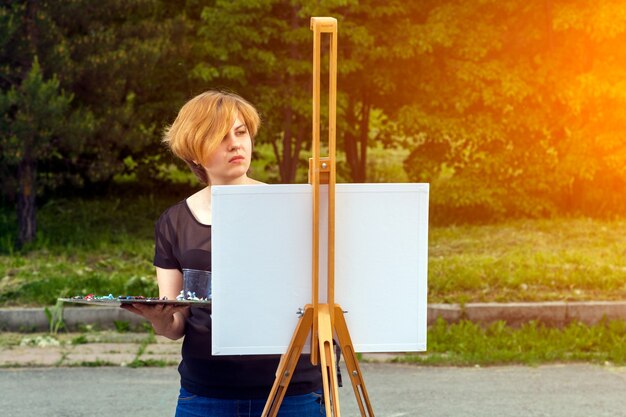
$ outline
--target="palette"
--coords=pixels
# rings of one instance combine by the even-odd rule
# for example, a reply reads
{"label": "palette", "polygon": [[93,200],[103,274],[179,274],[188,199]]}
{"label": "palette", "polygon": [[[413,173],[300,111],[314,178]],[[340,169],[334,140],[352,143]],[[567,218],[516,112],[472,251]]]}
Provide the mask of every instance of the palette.
{"label": "palette", "polygon": [[88,299],[84,298],[58,298],[58,300],[63,302],[89,305],[94,306],[118,306],[126,304],[139,304],[162,305],[185,306],[193,306],[207,308],[211,308],[211,300],[167,300],[155,298],[92,298]]}

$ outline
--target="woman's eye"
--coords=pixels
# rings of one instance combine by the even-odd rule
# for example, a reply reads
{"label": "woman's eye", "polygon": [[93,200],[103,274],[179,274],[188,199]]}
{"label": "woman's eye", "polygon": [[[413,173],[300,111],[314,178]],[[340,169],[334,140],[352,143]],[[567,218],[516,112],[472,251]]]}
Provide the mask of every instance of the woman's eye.
{"label": "woman's eye", "polygon": [[237,131],[236,134],[242,136],[240,135],[244,135],[248,132],[245,130],[239,130],[241,131]]}

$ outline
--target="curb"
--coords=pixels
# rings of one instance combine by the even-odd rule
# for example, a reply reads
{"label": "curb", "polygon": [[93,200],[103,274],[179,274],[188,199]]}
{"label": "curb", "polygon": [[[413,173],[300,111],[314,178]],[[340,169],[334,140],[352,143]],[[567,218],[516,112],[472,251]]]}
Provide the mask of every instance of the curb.
{"label": "curb", "polygon": [[439,316],[448,322],[457,322],[464,319],[474,322],[487,324],[499,321],[503,321],[512,326],[518,326],[532,320],[539,321],[552,326],[563,326],[573,321],[578,321],[588,325],[596,324],[603,320],[626,320],[626,301],[589,301],[585,302],[546,302],[532,303],[528,302],[508,303],[469,303],[462,306],[458,304],[428,304],[428,325],[433,324]]}
{"label": "curb", "polygon": [[[464,319],[474,322],[487,324],[502,320],[513,327],[532,320],[540,321],[552,326],[562,326],[576,320],[588,325],[596,324],[604,319],[613,320],[626,320],[626,301],[590,301],[586,302],[491,303],[445,304],[428,304],[428,325],[432,324],[439,318],[452,323]],[[139,327],[148,322],[140,317],[118,307],[69,307],[63,309],[63,321],[67,330],[76,330],[82,326],[89,325],[102,329],[115,329],[115,322],[126,322],[132,327]],[[22,332],[47,331],[51,328],[44,308],[17,308],[0,308],[0,330]]]}
{"label": "curb", "polygon": [[[123,322],[127,323],[132,327],[139,327],[148,322],[144,319],[119,307],[82,307],[74,308],[76,307],[64,308],[62,311],[63,322],[67,330],[79,330],[81,326],[91,325],[101,329],[115,329],[115,322]],[[45,331],[50,330],[51,325],[45,312],[45,308],[0,308],[0,331],[28,332]]]}

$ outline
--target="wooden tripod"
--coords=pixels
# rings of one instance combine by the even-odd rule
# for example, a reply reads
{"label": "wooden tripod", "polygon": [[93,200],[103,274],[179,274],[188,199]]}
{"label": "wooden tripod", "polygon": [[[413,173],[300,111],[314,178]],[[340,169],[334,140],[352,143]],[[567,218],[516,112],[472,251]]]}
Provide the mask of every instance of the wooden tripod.
{"label": "wooden tripod", "polygon": [[[344,355],[346,367],[352,384],[361,416],[374,416],[344,316],[344,312],[334,299],[335,207],[336,160],[335,150],[336,134],[336,87],[337,65],[337,22],[335,18],[321,17],[312,17],[311,22],[311,29],[314,33],[313,46],[313,130],[312,157],[309,163],[309,182],[312,186],[313,194],[312,291],[312,304],[307,304],[292,337],[286,353],[282,357],[276,373],[276,378],[262,414],[263,417],[276,417],[309,333],[311,333],[311,363],[317,366],[321,361],[321,367],[326,416],[340,417],[336,361],[333,348],[333,332]],[[320,70],[322,33],[328,33],[330,37],[329,86],[329,157],[320,158]],[[328,264],[327,303],[319,303],[319,248],[320,184],[328,184]]]}

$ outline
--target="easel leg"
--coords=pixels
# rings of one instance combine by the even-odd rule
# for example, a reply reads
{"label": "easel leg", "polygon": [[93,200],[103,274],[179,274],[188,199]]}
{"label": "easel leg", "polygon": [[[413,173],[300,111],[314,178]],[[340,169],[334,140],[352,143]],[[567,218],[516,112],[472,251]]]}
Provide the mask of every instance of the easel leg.
{"label": "easel leg", "polygon": [[282,357],[277,370],[275,380],[261,417],[276,417],[279,410],[294,371],[308,335],[311,330],[313,322],[313,310],[310,306],[306,306],[304,313],[297,326],[287,351]]}
{"label": "easel leg", "polygon": [[342,310],[339,306],[335,306],[335,330],[337,334],[338,341],[344,356],[344,360],[346,364],[346,368],[348,372],[362,417],[374,417],[374,414],[365,385],[354,349],[348,330],[344,315]]}
{"label": "easel leg", "polygon": [[336,364],[333,346],[333,333],[330,312],[327,304],[319,305],[319,343],[321,367],[323,387],[326,413],[327,417],[340,417],[339,395],[336,371]]}

